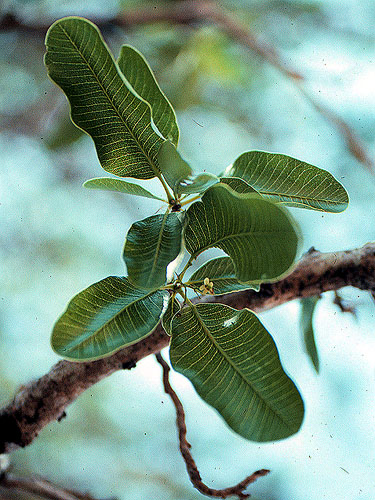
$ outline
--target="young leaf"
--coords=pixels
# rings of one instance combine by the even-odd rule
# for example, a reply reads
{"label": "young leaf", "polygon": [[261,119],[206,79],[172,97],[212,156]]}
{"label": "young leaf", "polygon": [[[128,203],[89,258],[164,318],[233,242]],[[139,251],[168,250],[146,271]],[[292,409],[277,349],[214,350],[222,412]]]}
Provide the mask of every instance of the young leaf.
{"label": "young leaf", "polygon": [[316,371],[319,373],[319,369],[320,365],[318,352],[317,347],[315,342],[315,338],[313,326],[313,318],[316,305],[319,299],[319,295],[314,297],[309,297],[301,299],[301,304],[300,323],[303,336],[305,349]]}
{"label": "young leaf", "polygon": [[47,51],[45,59],[50,78],[65,92],[70,103],[72,121],[93,138],[102,167],[106,170],[121,177],[131,177],[147,179],[160,175],[157,163],[157,153],[162,141],[161,137],[153,130],[151,122],[151,111],[149,105],[136,95],[121,73],[96,26],[88,20],[74,17],[68,17],[57,21],[49,28],[46,38]]}
{"label": "young leaf", "polygon": [[162,325],[166,333],[167,333],[170,337],[172,333],[171,330],[171,324],[174,317],[181,309],[181,307],[179,301],[175,298],[174,297],[172,301],[170,298],[167,309],[162,318]]}
{"label": "young leaf", "polygon": [[298,249],[298,234],[295,225],[287,212],[272,202],[251,194],[238,194],[226,185],[219,183],[210,188],[203,196],[201,201],[190,206],[186,214],[185,241],[188,252],[195,258],[202,252],[212,247],[218,247],[228,254],[233,262],[237,279],[242,282],[258,283],[273,280],[278,278],[289,270],[293,263]]}
{"label": "young leaf", "polygon": [[312,209],[329,212],[341,212],[348,206],[348,195],[342,185],[328,172],[319,168],[286,155],[269,153],[258,151],[250,151],[242,154],[225,173],[226,176],[241,178],[262,195],[287,204],[289,206]]}
{"label": "young leaf", "polygon": [[213,174],[209,173],[202,173],[195,176],[194,175],[180,182],[177,189],[180,194],[186,194],[203,193],[212,186],[220,182],[219,178]]}
{"label": "young leaf", "polygon": [[127,182],[120,179],[110,178],[95,178],[86,181],[83,186],[87,188],[94,189],[106,190],[119,192],[131,195],[139,196],[164,201],[164,200],[156,196],[139,185],[134,183]]}
{"label": "young leaf", "polygon": [[220,295],[243,290],[252,289],[259,291],[260,287],[256,284],[244,284],[239,282],[235,275],[235,270],[232,260],[228,257],[219,257],[211,260],[207,262],[194,272],[186,284],[187,286],[191,286],[194,288],[199,288],[202,284],[205,278],[208,277],[213,283],[213,291],[215,295]]}
{"label": "young leaf", "polygon": [[178,214],[174,213],[166,214],[162,215],[155,215],[134,223],[131,227],[127,235],[123,253],[123,257],[127,267],[129,280],[137,286],[148,289],[154,289],[164,284],[166,280],[166,269],[169,263],[173,261],[181,251],[182,227]]}
{"label": "young leaf", "polygon": [[172,321],[172,337],[170,349],[170,359],[175,370],[188,377],[201,397],[218,411],[232,429],[245,438],[254,441],[273,441],[285,438],[297,432],[301,425],[304,413],[304,405],[298,391],[293,383],[283,370],[274,341],[255,315],[247,309],[238,311],[222,304],[201,304],[183,309]]}
{"label": "young leaf", "polygon": [[185,160],[184,161],[178,152],[171,142],[165,141],[161,146],[158,153],[158,163],[160,170],[169,186],[170,186],[175,194],[178,194],[179,183],[187,179],[192,175],[192,169]]}
{"label": "young leaf", "polygon": [[151,333],[157,325],[166,307],[169,295],[167,291],[146,291],[134,287],[127,278],[111,276],[92,285],[75,296],[55,325],[52,335],[51,343],[55,352],[67,359],[78,361],[97,359],[106,356],[127,345],[133,344]]}
{"label": "young leaf", "polygon": [[160,88],[150,67],[142,54],[134,48],[128,45],[123,45],[121,49],[118,64],[121,71],[134,90],[150,105],[152,113],[152,118],[154,123],[164,138],[170,141],[177,146],[179,137],[179,130],[175,113],[171,104]]}

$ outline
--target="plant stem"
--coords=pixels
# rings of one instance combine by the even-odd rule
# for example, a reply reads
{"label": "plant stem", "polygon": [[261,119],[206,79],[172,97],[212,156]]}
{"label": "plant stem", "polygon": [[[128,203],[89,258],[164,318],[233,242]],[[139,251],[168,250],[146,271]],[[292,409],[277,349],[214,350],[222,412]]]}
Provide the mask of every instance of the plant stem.
{"label": "plant stem", "polygon": [[168,200],[169,205],[171,205],[171,201],[175,199],[174,198],[172,194],[170,192],[168,186],[165,181],[162,175],[161,174],[158,178],[162,185],[166,193]]}
{"label": "plant stem", "polygon": [[192,264],[193,259],[194,261],[194,256],[191,256],[188,261],[184,267],[182,271],[178,276],[179,280],[182,282],[183,277],[187,270]]}
{"label": "plant stem", "polygon": [[201,198],[201,194],[197,195],[190,199],[188,199],[181,203],[181,207],[187,204],[195,201]]}

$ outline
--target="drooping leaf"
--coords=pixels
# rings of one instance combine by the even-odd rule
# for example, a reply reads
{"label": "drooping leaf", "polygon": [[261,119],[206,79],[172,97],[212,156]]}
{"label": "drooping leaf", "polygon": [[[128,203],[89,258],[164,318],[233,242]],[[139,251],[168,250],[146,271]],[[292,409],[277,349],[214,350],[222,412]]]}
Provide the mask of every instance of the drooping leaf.
{"label": "drooping leaf", "polygon": [[229,186],[235,191],[241,194],[245,193],[249,193],[258,194],[260,197],[259,193],[246,182],[242,179],[235,177],[222,177],[221,176],[220,181],[221,182],[228,185]]}
{"label": "drooping leaf", "polygon": [[111,276],[92,285],[75,296],[69,304],[66,310],[56,323],[53,330],[51,342],[55,352],[67,359],[78,361],[83,360],[91,360],[104,357],[127,345],[133,344],[151,333],[157,325],[166,307],[169,295],[166,291],[146,291],[134,287],[127,278]]}
{"label": "drooping leaf", "polygon": [[206,277],[213,282],[213,290],[215,295],[220,295],[243,290],[250,289],[258,290],[261,288],[256,284],[246,284],[239,282],[235,275],[234,266],[232,260],[228,257],[219,257],[211,260],[207,262],[194,272],[185,285],[200,289],[199,288]]}
{"label": "drooping leaf", "polygon": [[47,32],[46,41],[47,52],[45,58],[50,78],[65,92],[70,103],[72,121],[93,138],[99,159],[103,168],[107,171],[122,177],[131,177],[147,179],[160,175],[157,163],[157,153],[162,141],[161,137],[153,130],[151,122],[151,111],[149,105],[137,96],[120,71],[96,26],[88,20],[75,17],[67,17],[55,22]]}
{"label": "drooping leaf", "polygon": [[172,337],[170,349],[171,362],[175,370],[188,377],[201,397],[218,411],[232,429],[245,438],[255,441],[273,441],[285,438],[297,432],[302,424],[304,409],[303,402],[296,387],[283,370],[274,341],[254,313],[246,309],[239,311],[220,304],[199,304],[184,309],[172,320]]}
{"label": "drooping leaf", "polygon": [[319,373],[320,362],[319,361],[319,356],[315,340],[315,337],[313,325],[313,318],[315,309],[319,299],[319,295],[314,297],[308,297],[301,299],[300,324],[304,341],[304,346],[307,353],[316,371]]}
{"label": "drooping leaf", "polygon": [[180,194],[186,194],[203,193],[208,189],[215,184],[220,182],[219,178],[213,174],[209,173],[202,173],[197,175],[193,175],[186,179],[180,182],[177,189]]}
{"label": "drooping leaf", "polygon": [[161,215],[155,215],[134,223],[127,234],[123,255],[127,267],[129,280],[136,285],[143,288],[154,289],[164,284],[166,280],[166,269],[169,263],[173,261],[178,255],[181,249],[182,227],[178,214],[174,213]]}
{"label": "drooping leaf", "polygon": [[329,212],[342,212],[348,205],[348,195],[343,187],[329,172],[286,155],[254,151],[244,153],[238,157],[232,166],[225,172],[225,176],[241,178],[262,195],[291,206],[306,208]]}
{"label": "drooping leaf", "polygon": [[120,179],[110,178],[95,178],[86,181],[83,186],[87,188],[113,191],[120,192],[125,194],[139,196],[164,201],[163,199],[156,196],[139,185],[137,184],[128,182]]}
{"label": "drooping leaf", "polygon": [[193,258],[209,248],[216,247],[221,249],[230,256],[233,262],[237,279],[242,282],[258,283],[273,280],[278,278],[289,270],[293,263],[297,253],[299,240],[296,226],[287,212],[281,207],[270,201],[251,194],[238,194],[224,184],[220,183],[210,188],[203,196],[201,201],[190,206],[186,214],[185,238],[186,248]]}
{"label": "drooping leaf", "polygon": [[179,130],[175,113],[171,104],[160,88],[150,67],[142,54],[133,47],[124,44],[121,48],[118,64],[120,69],[133,88],[151,107],[153,121],[156,126],[165,139],[170,140],[173,144],[177,146],[179,137]]}
{"label": "drooping leaf", "polygon": [[171,324],[174,317],[181,309],[181,308],[180,304],[176,298],[174,298],[169,300],[168,306],[165,313],[164,314],[162,320],[162,325],[166,333],[170,336],[172,335],[171,328]]}
{"label": "drooping leaf", "polygon": [[158,165],[166,181],[176,195],[178,192],[179,183],[192,176],[192,170],[188,163],[183,159],[171,142],[165,141],[161,146],[158,153]]}

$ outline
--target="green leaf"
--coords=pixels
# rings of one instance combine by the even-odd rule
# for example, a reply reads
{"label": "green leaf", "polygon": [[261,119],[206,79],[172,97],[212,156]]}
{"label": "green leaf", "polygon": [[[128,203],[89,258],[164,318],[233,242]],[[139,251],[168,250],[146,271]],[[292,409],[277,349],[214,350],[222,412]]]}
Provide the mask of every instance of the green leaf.
{"label": "green leaf", "polygon": [[163,199],[156,196],[139,185],[134,183],[127,182],[120,179],[110,178],[95,178],[86,181],[83,185],[85,188],[105,190],[120,192],[125,194],[139,196],[164,201]]}
{"label": "green leaf", "polygon": [[91,136],[94,141],[102,167],[107,171],[122,177],[131,177],[147,179],[160,175],[157,163],[157,153],[162,141],[161,137],[153,130],[151,122],[151,111],[149,105],[137,96],[120,71],[96,26],[85,19],[74,17],[68,17],[55,22],[47,32],[46,41],[47,51],[45,59],[50,78],[65,92],[70,103],[73,122]]}
{"label": "green leaf", "polygon": [[134,223],[131,227],[127,235],[123,255],[128,271],[129,280],[136,285],[143,288],[154,289],[164,284],[166,280],[166,269],[169,263],[173,261],[178,255],[181,249],[182,227],[178,214],[174,213],[166,214],[162,215],[155,215]]}
{"label": "green leaf", "polygon": [[296,226],[286,211],[281,207],[269,201],[252,194],[238,194],[226,185],[219,183],[210,188],[203,196],[201,201],[190,206],[186,214],[185,241],[187,251],[195,258],[202,252],[212,247],[220,248],[231,257],[235,270],[235,274],[239,281],[244,282],[258,283],[277,279],[289,270],[293,263],[298,249],[298,235]]}
{"label": "green leaf", "polygon": [[51,342],[53,348],[56,353],[67,359],[78,361],[98,359],[106,356],[123,347],[137,342],[151,333],[157,325],[167,305],[169,294],[165,291],[149,291],[141,290],[133,286],[127,278],[111,276],[92,285],[75,296],[69,304],[66,310],[57,322],[53,330]]}
{"label": "green leaf", "polygon": [[328,172],[317,167],[285,155],[255,151],[250,151],[242,154],[225,173],[226,176],[241,178],[262,195],[294,207],[306,208],[329,212],[341,212],[348,206],[348,195],[342,185]]}
{"label": "green leaf", "polygon": [[162,325],[166,333],[170,336],[172,335],[171,328],[171,324],[174,317],[181,309],[181,306],[179,302],[176,298],[174,298],[169,300],[168,306],[164,315],[163,316],[162,321]]}
{"label": "green leaf", "polygon": [[240,283],[236,277],[233,262],[229,257],[219,257],[211,260],[202,265],[199,269],[194,272],[186,284],[187,286],[191,286],[194,288],[199,288],[202,284],[205,278],[208,277],[213,283],[214,295],[220,295],[243,290],[252,289],[259,291],[260,286],[255,284],[253,285]]}
{"label": "green leaf", "polygon": [[178,190],[179,194],[184,194],[203,193],[212,186],[220,182],[219,178],[213,174],[209,173],[202,173],[195,176],[193,175],[184,180],[179,183]]}
{"label": "green leaf", "polygon": [[154,123],[164,138],[170,141],[177,146],[179,137],[179,130],[175,113],[171,104],[160,88],[150,67],[142,54],[133,47],[124,44],[121,49],[118,64],[120,69],[134,90],[150,105],[152,113],[152,118]]}
{"label": "green leaf", "polygon": [[233,177],[221,177],[219,181],[225,184],[226,184],[232,189],[238,193],[242,194],[247,193],[258,194],[260,197],[259,193],[246,182],[243,180],[239,178]]}
{"label": "green leaf", "polygon": [[166,140],[161,146],[158,153],[158,162],[160,170],[169,186],[170,186],[175,194],[178,194],[179,183],[187,179],[192,175],[192,170],[188,163],[184,160],[182,158],[172,143]]}
{"label": "green leaf", "polygon": [[297,432],[301,425],[304,413],[303,402],[296,387],[283,370],[274,341],[254,313],[246,309],[238,311],[222,304],[200,304],[183,309],[180,315],[174,318],[172,324],[172,337],[170,349],[170,359],[175,370],[188,377],[201,397],[218,411],[232,429],[247,439],[255,441],[273,441],[285,438]]}
{"label": "green leaf", "polygon": [[313,318],[315,309],[319,299],[319,296],[310,297],[304,298],[301,301],[300,324],[304,341],[305,350],[309,357],[316,371],[319,373],[319,366],[320,368],[319,357],[317,347],[315,342],[315,338],[313,326]]}

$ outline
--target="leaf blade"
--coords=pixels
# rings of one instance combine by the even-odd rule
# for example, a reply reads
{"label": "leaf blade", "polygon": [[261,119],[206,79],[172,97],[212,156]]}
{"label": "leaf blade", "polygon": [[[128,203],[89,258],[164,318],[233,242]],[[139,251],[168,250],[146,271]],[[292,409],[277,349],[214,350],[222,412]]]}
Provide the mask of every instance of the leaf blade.
{"label": "leaf blade", "polygon": [[94,189],[106,190],[124,193],[125,194],[137,196],[164,201],[163,199],[156,196],[141,186],[137,184],[124,181],[120,179],[110,178],[93,178],[85,181],[83,185],[85,188]]}
{"label": "leaf blade", "polygon": [[182,227],[178,214],[174,213],[166,213],[166,214],[152,216],[137,222],[132,225],[127,235],[123,253],[123,257],[127,267],[129,279],[137,286],[148,289],[155,288],[164,284],[166,280],[166,273],[168,264],[174,260],[179,254],[181,249]]}
{"label": "leaf blade", "polygon": [[105,170],[121,177],[132,177],[147,179],[160,175],[157,165],[157,153],[163,139],[152,129],[150,107],[134,94],[130,86],[121,74],[97,27],[89,21],[82,18],[69,17],[56,21],[47,31],[45,63],[51,79],[64,91],[70,103],[72,121],[89,135],[94,141],[100,163]]}
{"label": "leaf blade", "polygon": [[178,194],[180,183],[192,175],[192,170],[188,163],[183,159],[173,144],[166,140],[161,146],[158,153],[158,161],[159,167],[166,181],[176,195]]}
{"label": "leaf blade", "polygon": [[202,284],[204,279],[207,277],[213,282],[213,290],[215,295],[220,295],[248,289],[259,291],[260,286],[256,284],[245,284],[240,282],[236,277],[233,263],[229,257],[219,257],[211,260],[202,265],[200,268],[195,271],[186,283],[187,286],[191,286],[194,288],[199,288]]}
{"label": "leaf blade", "polygon": [[158,290],[150,291],[140,290],[133,286],[127,278],[111,276],[92,285],[75,296],[69,303],[65,311],[55,324],[51,339],[52,348],[58,354],[66,359],[77,361],[84,361],[98,359],[109,355],[126,345],[130,345],[149,335],[157,325],[167,304],[168,292]]}
{"label": "leaf blade", "polygon": [[291,206],[337,213],[345,210],[348,204],[348,195],[343,187],[329,172],[286,155],[270,153],[259,151],[250,151],[239,156],[231,167],[225,172],[226,176],[241,178],[245,181],[262,195]]}
{"label": "leaf blade", "polygon": [[120,69],[133,88],[151,107],[153,121],[164,138],[171,141],[177,147],[179,136],[179,130],[176,117],[175,112],[171,104],[159,86],[149,65],[143,55],[133,47],[129,45],[123,45],[121,48],[118,63]]}
{"label": "leaf blade", "polygon": [[184,309],[172,322],[172,337],[170,351],[171,362],[175,370],[188,377],[201,397],[218,411],[232,429],[247,439],[262,442],[286,438],[299,430],[303,419],[304,410],[302,400],[294,384],[283,370],[274,341],[255,315],[247,309],[239,311],[220,304],[201,304]]}
{"label": "leaf blade", "polygon": [[295,259],[298,250],[299,236],[297,227],[286,211],[272,202],[251,194],[238,194],[224,184],[220,183],[210,188],[203,196],[201,201],[190,206],[186,214],[187,222],[184,235],[187,251],[195,258],[201,253],[209,248],[216,247],[221,249],[230,256],[234,264],[236,277],[240,281],[246,283],[258,283],[275,280],[289,271]]}
{"label": "leaf blade", "polygon": [[319,356],[315,339],[315,335],[313,325],[313,319],[316,306],[319,300],[319,296],[312,297],[308,297],[301,299],[300,320],[300,326],[302,333],[304,344],[304,348],[310,359],[317,373],[319,373],[320,363]]}

